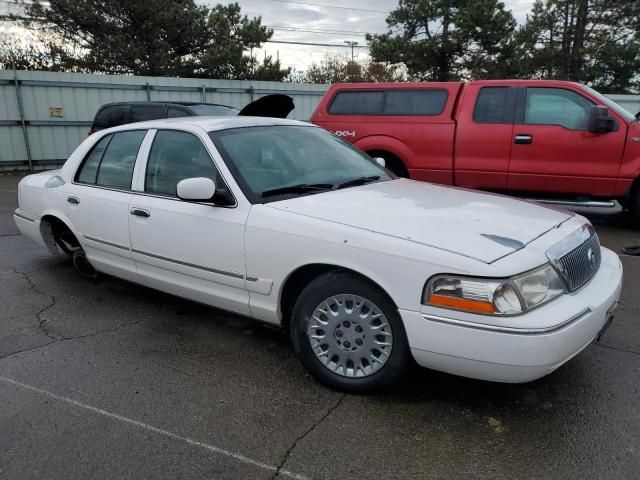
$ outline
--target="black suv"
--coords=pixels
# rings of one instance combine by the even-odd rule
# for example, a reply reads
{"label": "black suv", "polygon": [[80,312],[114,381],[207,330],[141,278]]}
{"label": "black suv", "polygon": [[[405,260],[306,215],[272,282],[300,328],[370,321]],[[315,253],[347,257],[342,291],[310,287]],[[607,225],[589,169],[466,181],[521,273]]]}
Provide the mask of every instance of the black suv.
{"label": "black suv", "polygon": [[111,103],[103,105],[96,113],[89,134],[104,129],[125,124],[150,120],[165,118],[196,116],[234,116],[238,115],[251,116],[262,116],[284,118],[294,109],[293,100],[288,96],[280,94],[273,94],[262,97],[255,101],[248,104],[241,110],[226,105],[188,102],[163,102],[141,101]]}

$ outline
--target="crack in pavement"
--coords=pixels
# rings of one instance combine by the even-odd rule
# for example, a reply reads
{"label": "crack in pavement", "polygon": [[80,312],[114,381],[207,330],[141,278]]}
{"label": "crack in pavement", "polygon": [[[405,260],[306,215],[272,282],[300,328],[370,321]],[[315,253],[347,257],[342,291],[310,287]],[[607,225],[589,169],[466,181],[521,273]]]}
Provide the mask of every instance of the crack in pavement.
{"label": "crack in pavement", "polygon": [[49,331],[44,324],[48,321],[44,317],[44,313],[55,306],[57,301],[55,296],[39,289],[34,282],[29,273],[13,269],[12,272],[22,276],[27,282],[29,286],[28,289],[39,294],[49,298],[49,303],[39,310],[35,315],[38,321],[38,329],[48,337],[51,341],[40,345],[12,352],[4,355],[0,355],[0,359],[4,359],[18,354],[42,349],[59,342],[64,342],[72,340],[81,339],[114,332],[125,327],[141,323],[144,320],[138,320],[127,322],[119,323],[114,327],[86,334],[67,337],[62,335],[57,335]]}
{"label": "crack in pavement", "polygon": [[0,238],[11,237],[21,236],[23,234],[19,233],[15,233],[17,234],[2,234],[1,233]]}
{"label": "crack in pavement", "polygon": [[50,302],[42,308],[36,313],[36,317],[38,320],[38,329],[42,332],[49,338],[53,340],[59,340],[60,338],[56,336],[45,328],[45,324],[47,320],[43,316],[45,312],[56,305],[56,297],[39,289],[31,278],[30,274],[14,269],[13,273],[20,275],[28,282],[29,290],[49,298]]}
{"label": "crack in pavement", "polygon": [[342,394],[336,403],[327,410],[324,415],[320,418],[309,428],[301,435],[297,437],[286,451],[278,465],[276,470],[271,478],[273,480],[279,477],[292,452],[297,447],[298,443],[305,439],[310,434],[334,412],[342,403],[346,397],[346,394]]}
{"label": "crack in pavement", "polygon": [[136,320],[136,321],[121,323],[116,325],[115,327],[86,334],[68,337],[59,336],[51,341],[41,345],[5,354],[0,356],[0,360],[22,353],[34,351],[45,348],[49,346],[57,343],[80,339],[88,338],[110,333],[113,333],[123,328],[141,323],[143,320]]}
{"label": "crack in pavement", "polygon": [[623,349],[604,344],[597,342],[593,343],[599,347],[603,348],[620,352],[633,354],[636,355],[640,355],[640,352],[632,351],[634,350]]}

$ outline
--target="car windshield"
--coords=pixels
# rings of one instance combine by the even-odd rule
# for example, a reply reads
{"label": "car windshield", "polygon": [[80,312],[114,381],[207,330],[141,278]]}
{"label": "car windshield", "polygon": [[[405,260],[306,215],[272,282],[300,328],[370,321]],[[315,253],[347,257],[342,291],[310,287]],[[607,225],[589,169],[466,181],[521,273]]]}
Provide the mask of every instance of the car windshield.
{"label": "car windshield", "polygon": [[630,122],[634,121],[636,118],[634,114],[625,109],[617,103],[609,98],[605,96],[593,89],[587,86],[583,86],[583,88],[600,101],[626,120]]}
{"label": "car windshield", "polygon": [[305,195],[334,189],[343,188],[392,179],[392,175],[361,151],[324,130],[311,126],[265,126],[233,129],[211,132],[210,136],[228,164],[236,179],[251,201],[258,202],[281,199],[283,195]]}
{"label": "car windshield", "polygon": [[222,105],[208,105],[204,104],[202,105],[189,105],[189,108],[196,114],[200,116],[234,116],[238,114],[239,110],[234,108]]}

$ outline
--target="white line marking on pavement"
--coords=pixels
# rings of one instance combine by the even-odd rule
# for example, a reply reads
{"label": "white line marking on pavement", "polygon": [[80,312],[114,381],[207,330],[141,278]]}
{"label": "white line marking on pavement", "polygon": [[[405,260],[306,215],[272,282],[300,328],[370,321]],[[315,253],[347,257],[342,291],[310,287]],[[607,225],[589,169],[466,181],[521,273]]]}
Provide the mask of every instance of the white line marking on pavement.
{"label": "white line marking on pavement", "polygon": [[[119,421],[125,423],[177,440],[181,441],[190,445],[202,448],[211,452],[234,459],[240,462],[266,470],[274,472],[278,470],[276,466],[267,464],[238,453],[230,451],[164,430],[142,422],[115,414],[99,408],[84,404],[75,400],[2,376],[0,376],[0,381],[11,384],[72,405]],[[297,480],[312,480],[304,475],[294,473],[286,470],[280,470],[278,474]]]}

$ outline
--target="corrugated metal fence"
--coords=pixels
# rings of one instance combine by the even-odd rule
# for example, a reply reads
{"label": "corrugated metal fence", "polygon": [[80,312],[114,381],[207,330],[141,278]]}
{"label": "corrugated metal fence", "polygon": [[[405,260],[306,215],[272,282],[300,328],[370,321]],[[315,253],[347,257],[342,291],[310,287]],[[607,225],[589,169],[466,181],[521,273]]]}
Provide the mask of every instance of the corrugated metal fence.
{"label": "corrugated metal fence", "polygon": [[[189,101],[225,104],[240,108],[261,96],[273,93],[284,93],[293,97],[296,106],[289,118],[308,120],[327,89],[327,85],[294,84],[267,82],[100,75],[47,72],[19,71],[0,71],[0,169],[29,166],[30,162],[34,167],[61,164],[86,136],[92,120],[98,108],[105,103],[120,101],[152,100],[157,101]],[[632,113],[640,112],[640,96],[624,95],[609,96]]]}
{"label": "corrugated metal fence", "polygon": [[62,163],[75,148],[86,136],[98,107],[106,103],[121,101],[185,101],[219,103],[241,108],[249,102],[267,94],[282,93],[292,96],[296,108],[288,117],[307,121],[327,89],[327,85],[292,84],[272,82],[240,81],[81,74],[25,71],[0,71],[0,168],[28,166],[30,161],[36,167]]}

